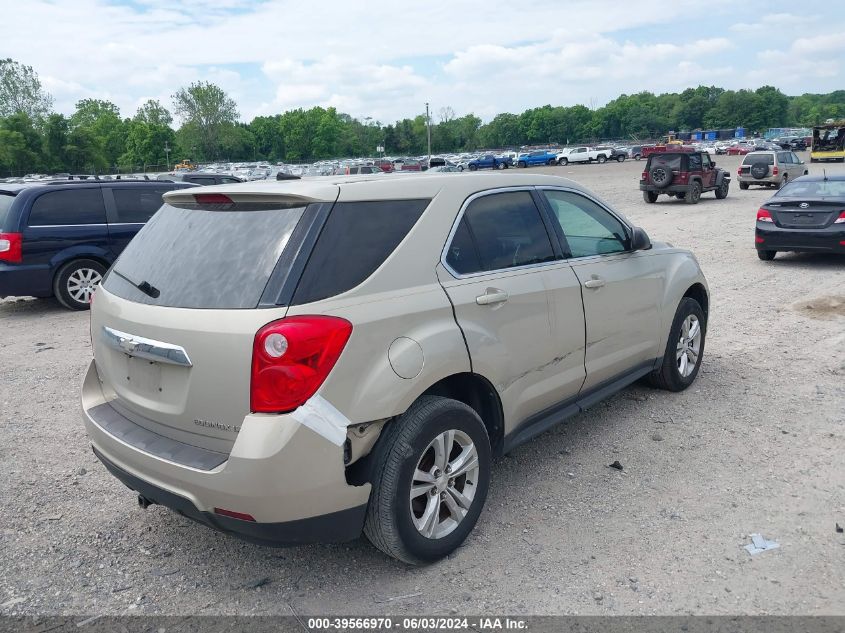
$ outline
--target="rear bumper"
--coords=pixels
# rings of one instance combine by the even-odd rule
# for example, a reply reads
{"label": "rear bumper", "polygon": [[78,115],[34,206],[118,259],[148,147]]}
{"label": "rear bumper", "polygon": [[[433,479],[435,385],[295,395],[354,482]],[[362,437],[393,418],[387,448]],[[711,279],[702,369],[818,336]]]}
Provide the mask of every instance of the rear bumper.
{"label": "rear bumper", "polygon": [[772,224],[758,222],[755,231],[755,247],[759,250],[810,252],[824,252],[845,254],[845,225],[840,224],[821,229],[788,229],[775,226],[761,227],[761,224]]}
{"label": "rear bumper", "polygon": [[[346,482],[343,447],[297,421],[294,415],[246,415],[230,452],[217,461],[197,453],[197,447],[161,436],[121,414],[118,407],[112,408],[109,419],[103,417],[104,409],[109,409],[93,360],[85,377],[82,392],[82,415],[94,452],[112,474],[140,495],[211,527],[263,544],[287,545],[311,542],[340,542],[357,538],[361,533],[371,485],[353,486]],[[215,513],[215,507],[249,515],[256,521],[240,520]]]}
{"label": "rear bumper", "polygon": [[355,539],[360,535],[367,507],[367,504],[316,517],[277,523],[257,523],[201,511],[187,499],[148,482],[124,470],[115,464],[93,447],[94,453],[112,475],[150,502],[165,506],[188,518],[212,528],[258,544],[280,547],[319,542],[324,543],[343,542]]}
{"label": "rear bumper", "polygon": [[671,184],[665,187],[658,187],[652,184],[648,184],[641,180],[639,187],[641,191],[656,193],[658,194],[663,193],[684,193],[689,191],[689,184]]}
{"label": "rear bumper", "polygon": [[738,176],[738,180],[740,183],[757,184],[777,184],[781,183],[783,177],[782,173],[776,176],[770,175],[760,179],[755,178],[749,174],[743,174]]}
{"label": "rear bumper", "polygon": [[0,298],[14,296],[49,297],[53,295],[52,286],[52,273],[49,267],[23,264],[10,264],[0,263]]}

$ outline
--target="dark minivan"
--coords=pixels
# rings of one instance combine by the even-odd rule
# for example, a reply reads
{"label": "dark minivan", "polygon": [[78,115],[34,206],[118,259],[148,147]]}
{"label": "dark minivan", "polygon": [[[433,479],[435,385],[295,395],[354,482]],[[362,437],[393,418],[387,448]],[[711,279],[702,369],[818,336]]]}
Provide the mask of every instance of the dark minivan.
{"label": "dark minivan", "polygon": [[195,186],[190,184],[159,181],[104,181],[88,180],[17,184],[0,184],[0,298],[10,296],[56,297],[64,307],[77,310],[87,309],[92,294],[105,272],[133,237],[162,205],[162,195],[168,191]]}

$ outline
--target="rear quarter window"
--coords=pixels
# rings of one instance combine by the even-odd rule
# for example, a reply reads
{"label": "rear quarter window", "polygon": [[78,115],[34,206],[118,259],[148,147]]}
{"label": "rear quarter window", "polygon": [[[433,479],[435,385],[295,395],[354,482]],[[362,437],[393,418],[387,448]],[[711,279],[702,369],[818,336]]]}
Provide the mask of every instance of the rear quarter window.
{"label": "rear quarter window", "polygon": [[353,288],[367,279],[392,253],[416,223],[429,203],[428,199],[362,202],[342,202],[335,204],[318,238],[293,297],[292,305],[309,303],[337,295]]}
{"label": "rear quarter window", "polygon": [[174,187],[166,187],[154,188],[146,187],[144,188],[116,188],[112,190],[117,213],[117,223],[146,223],[163,204],[162,195]]}
{"label": "rear quarter window", "polygon": [[106,224],[106,216],[102,193],[100,187],[95,188],[79,188],[50,191],[42,194],[33,202],[29,215],[28,226]]}
{"label": "rear quarter window", "polygon": [[15,199],[14,195],[7,193],[0,193],[0,230],[4,225],[9,211]]}

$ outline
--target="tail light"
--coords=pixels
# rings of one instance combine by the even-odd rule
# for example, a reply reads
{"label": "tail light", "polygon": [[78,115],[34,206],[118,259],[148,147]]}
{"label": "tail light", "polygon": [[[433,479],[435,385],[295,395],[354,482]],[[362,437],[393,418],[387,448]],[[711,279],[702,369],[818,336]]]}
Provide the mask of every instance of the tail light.
{"label": "tail light", "polygon": [[737,175],[738,177],[742,175],[742,169],[740,166],[737,171]]}
{"label": "tail light", "polygon": [[773,220],[768,210],[760,208],[757,213],[757,218],[756,216],[757,221],[762,222],[766,222],[773,223]]}
{"label": "tail light", "polygon": [[839,216],[834,222],[834,224],[841,224],[845,223],[845,211],[841,211]]}
{"label": "tail light", "polygon": [[352,332],[352,324],[341,318],[325,316],[295,316],[272,322],[261,328],[255,336],[253,349],[250,398],[252,412],[280,413],[292,411],[306,402],[321,386],[338,360]]}
{"label": "tail light", "polygon": [[647,171],[643,171],[641,175],[641,179],[643,180],[647,180],[648,174],[648,172]]}
{"label": "tail light", "polygon": [[772,169],[772,174],[775,176],[777,176],[779,172],[779,170],[777,166],[774,166]]}
{"label": "tail light", "polygon": [[12,263],[20,263],[22,260],[22,233],[0,233],[0,261],[4,261]]}

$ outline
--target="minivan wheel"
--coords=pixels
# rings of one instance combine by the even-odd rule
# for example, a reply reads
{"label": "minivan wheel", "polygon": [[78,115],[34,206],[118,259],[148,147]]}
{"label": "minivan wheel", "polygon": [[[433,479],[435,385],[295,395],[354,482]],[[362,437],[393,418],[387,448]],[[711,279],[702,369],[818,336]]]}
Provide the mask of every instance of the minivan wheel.
{"label": "minivan wheel", "polygon": [[84,310],[89,309],[91,297],[101,281],[106,269],[102,264],[96,261],[87,259],[78,259],[65,264],[59,271],[54,280],[54,294],[58,300],[64,307],[74,310]]}
{"label": "minivan wheel", "polygon": [[410,564],[421,564],[435,561],[448,555],[462,543],[476,524],[488,492],[491,464],[490,443],[485,426],[475,411],[461,402],[442,397],[424,396],[412,405],[409,410],[388,426],[375,464],[371,495],[364,527],[367,538],[384,553]]}
{"label": "minivan wheel", "polygon": [[684,297],[679,304],[670,331],[661,367],[648,376],[649,382],[656,387],[672,391],[682,391],[693,383],[699,370],[704,351],[706,331],[706,318],[699,303],[692,298]]}

